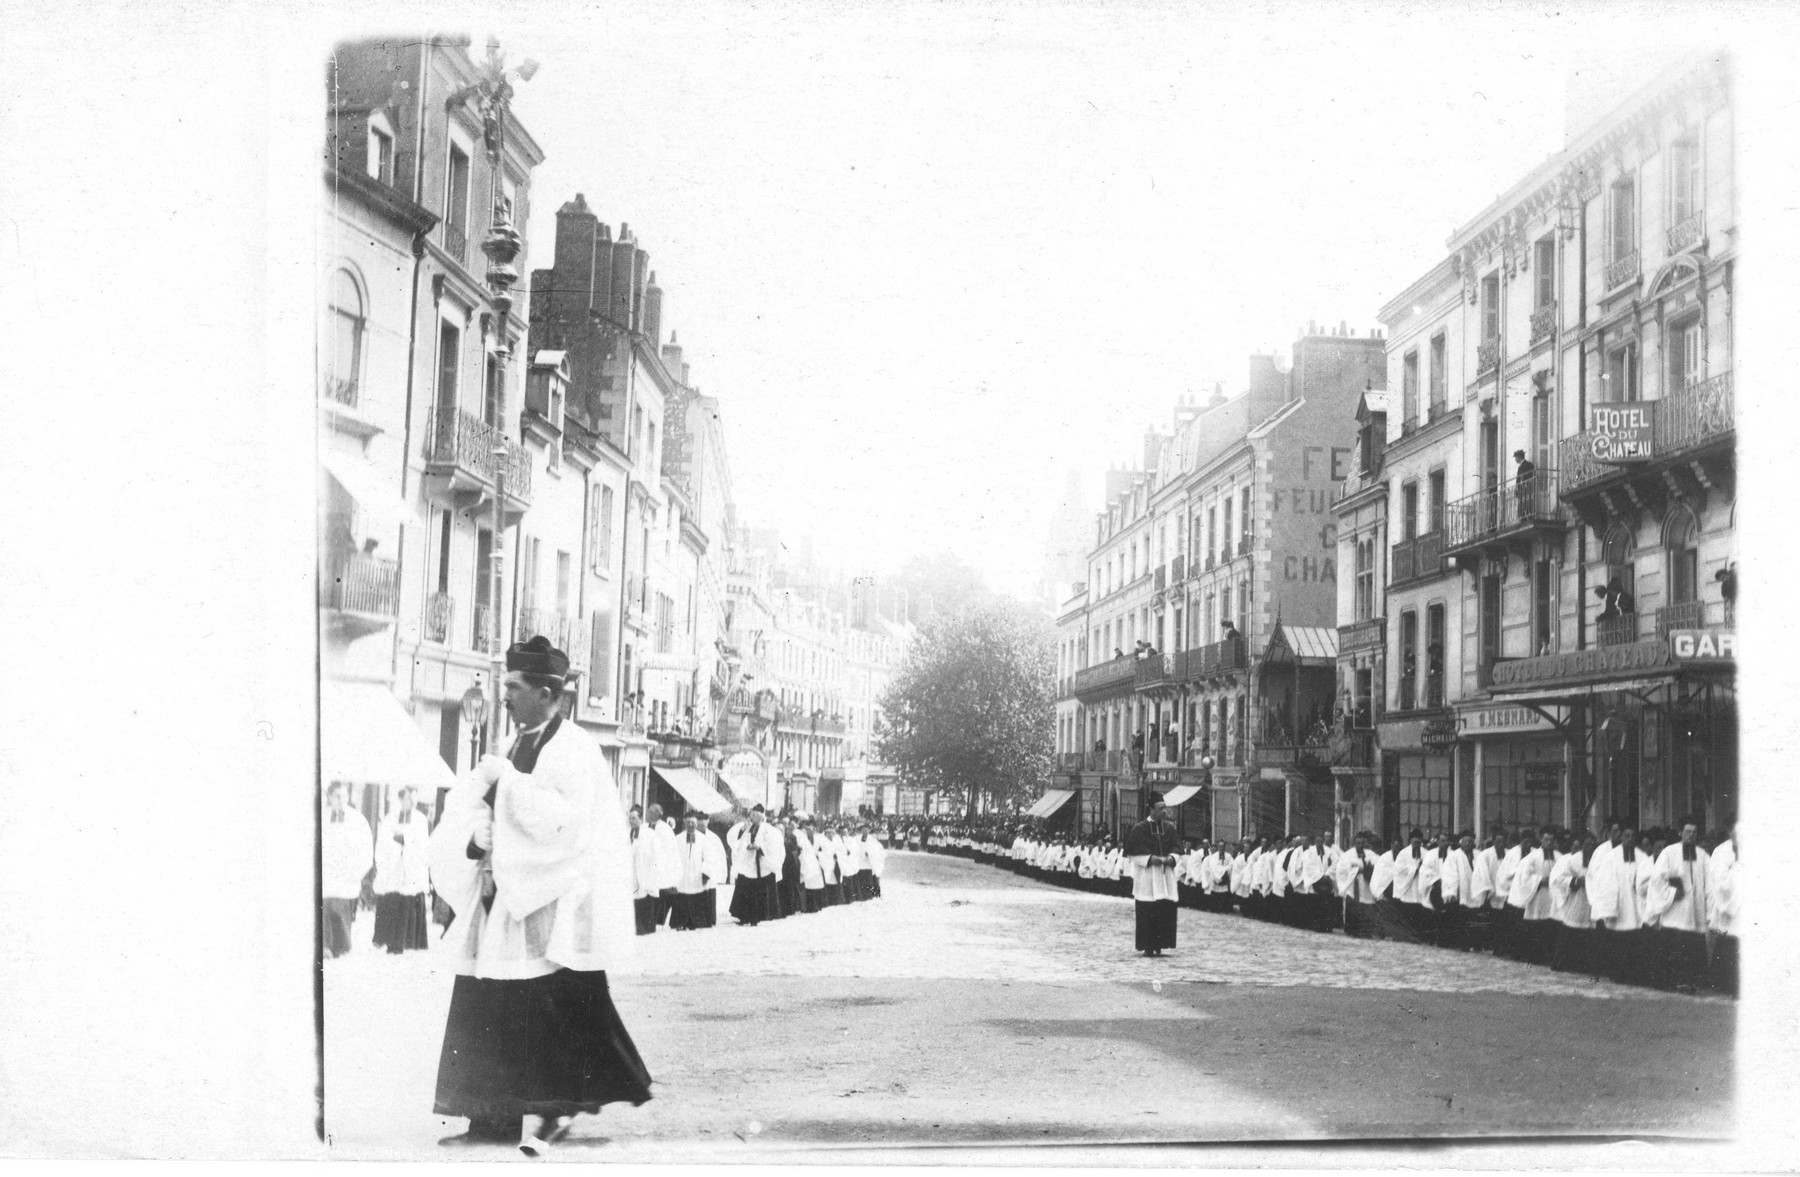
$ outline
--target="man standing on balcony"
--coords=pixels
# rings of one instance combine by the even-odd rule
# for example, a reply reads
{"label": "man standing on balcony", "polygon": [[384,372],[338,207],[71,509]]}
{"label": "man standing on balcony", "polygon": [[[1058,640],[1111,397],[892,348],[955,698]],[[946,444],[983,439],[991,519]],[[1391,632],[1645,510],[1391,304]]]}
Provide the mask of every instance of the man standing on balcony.
{"label": "man standing on balcony", "polygon": [[1127,838],[1124,854],[1130,859],[1135,907],[1135,948],[1146,956],[1157,957],[1176,946],[1178,893],[1175,875],[1178,841],[1174,825],[1167,820],[1168,812],[1161,793],[1152,794],[1151,817],[1133,827]]}
{"label": "man standing on balcony", "polygon": [[507,650],[504,704],[520,730],[509,756],[488,755],[452,790],[431,842],[432,881],[456,912],[460,937],[451,946],[456,974],[443,1040],[434,1107],[437,1115],[470,1117],[470,1131],[458,1141],[512,1140],[535,1156],[562,1133],[564,1119],[621,1100],[640,1105],[650,1098],[650,1078],[611,1000],[606,973],[632,948],[630,844],[610,769],[587,733],[562,721],[558,707],[568,669],[567,656],[539,636]]}
{"label": "man standing on balcony", "polygon": [[1523,449],[1514,451],[1514,458],[1517,465],[1515,480],[1518,519],[1528,519],[1534,513],[1532,503],[1536,469],[1535,464],[1528,459]]}

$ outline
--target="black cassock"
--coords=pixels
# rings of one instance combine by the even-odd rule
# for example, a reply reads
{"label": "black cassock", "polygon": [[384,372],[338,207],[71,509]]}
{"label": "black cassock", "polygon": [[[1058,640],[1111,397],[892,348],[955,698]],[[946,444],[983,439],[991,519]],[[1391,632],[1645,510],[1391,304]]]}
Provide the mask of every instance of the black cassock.
{"label": "black cassock", "polygon": [[[611,1000],[606,972],[560,968],[548,975],[518,981],[458,975],[455,979],[440,1057],[434,1111],[440,1115],[469,1117],[473,1122],[514,1132],[522,1115],[562,1116],[598,1112],[606,1102],[641,1104],[651,1098],[649,1074]],[[522,738],[510,756],[516,770],[529,774],[536,766],[539,749],[557,734],[561,718],[553,718],[539,740]],[[493,806],[497,785],[489,790],[487,804]],[[471,844],[471,858],[481,853]]]}
{"label": "black cassock", "polygon": [[[1135,945],[1137,952],[1175,948],[1176,942],[1178,901],[1173,897],[1165,900],[1137,900],[1135,904]],[[1124,851],[1126,857],[1170,855],[1177,840],[1175,827],[1169,823],[1158,824],[1151,820],[1145,820],[1134,826],[1127,836]]]}

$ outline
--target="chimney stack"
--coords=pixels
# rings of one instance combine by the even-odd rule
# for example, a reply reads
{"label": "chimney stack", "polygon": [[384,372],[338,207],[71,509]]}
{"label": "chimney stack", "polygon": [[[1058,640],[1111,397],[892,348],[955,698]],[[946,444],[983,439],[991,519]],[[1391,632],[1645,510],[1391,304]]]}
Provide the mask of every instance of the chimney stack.
{"label": "chimney stack", "polygon": [[651,271],[645,293],[643,332],[649,339],[654,348],[660,341],[660,326],[662,306],[662,290],[657,284],[655,273]]}

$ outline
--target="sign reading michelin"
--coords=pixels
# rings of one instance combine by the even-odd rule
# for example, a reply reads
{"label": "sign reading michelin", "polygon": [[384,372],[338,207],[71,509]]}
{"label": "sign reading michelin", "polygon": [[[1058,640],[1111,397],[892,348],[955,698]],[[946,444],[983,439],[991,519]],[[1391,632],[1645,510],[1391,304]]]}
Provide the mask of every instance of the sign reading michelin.
{"label": "sign reading michelin", "polygon": [[1592,456],[1598,461],[1608,463],[1628,463],[1650,460],[1654,455],[1655,402],[1612,402],[1589,405],[1589,423]]}
{"label": "sign reading michelin", "polygon": [[1676,629],[1670,631],[1669,638],[1671,655],[1677,662],[1727,664],[1735,662],[1735,631],[1718,629]]}

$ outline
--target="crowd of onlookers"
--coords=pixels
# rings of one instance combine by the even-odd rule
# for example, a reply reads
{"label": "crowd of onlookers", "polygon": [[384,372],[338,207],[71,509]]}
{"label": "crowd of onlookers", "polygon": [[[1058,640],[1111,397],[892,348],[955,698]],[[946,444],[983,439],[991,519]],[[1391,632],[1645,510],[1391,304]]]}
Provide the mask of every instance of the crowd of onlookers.
{"label": "crowd of onlookers", "polygon": [[[1224,841],[1188,840],[1177,861],[1180,905],[1312,930],[1433,945],[1453,951],[1481,952],[1577,974],[1682,991],[1737,992],[1737,844],[1734,829],[1703,843],[1696,825],[1641,831],[1614,820],[1604,836],[1549,827],[1497,830],[1478,848],[1473,834],[1429,836],[1417,828],[1385,845],[1374,833],[1359,833],[1347,850],[1331,845],[1321,836]],[[974,859],[1057,885],[1121,896],[1131,895],[1131,860],[1105,835],[1082,838],[1027,822],[946,823],[924,832],[924,848]]]}

